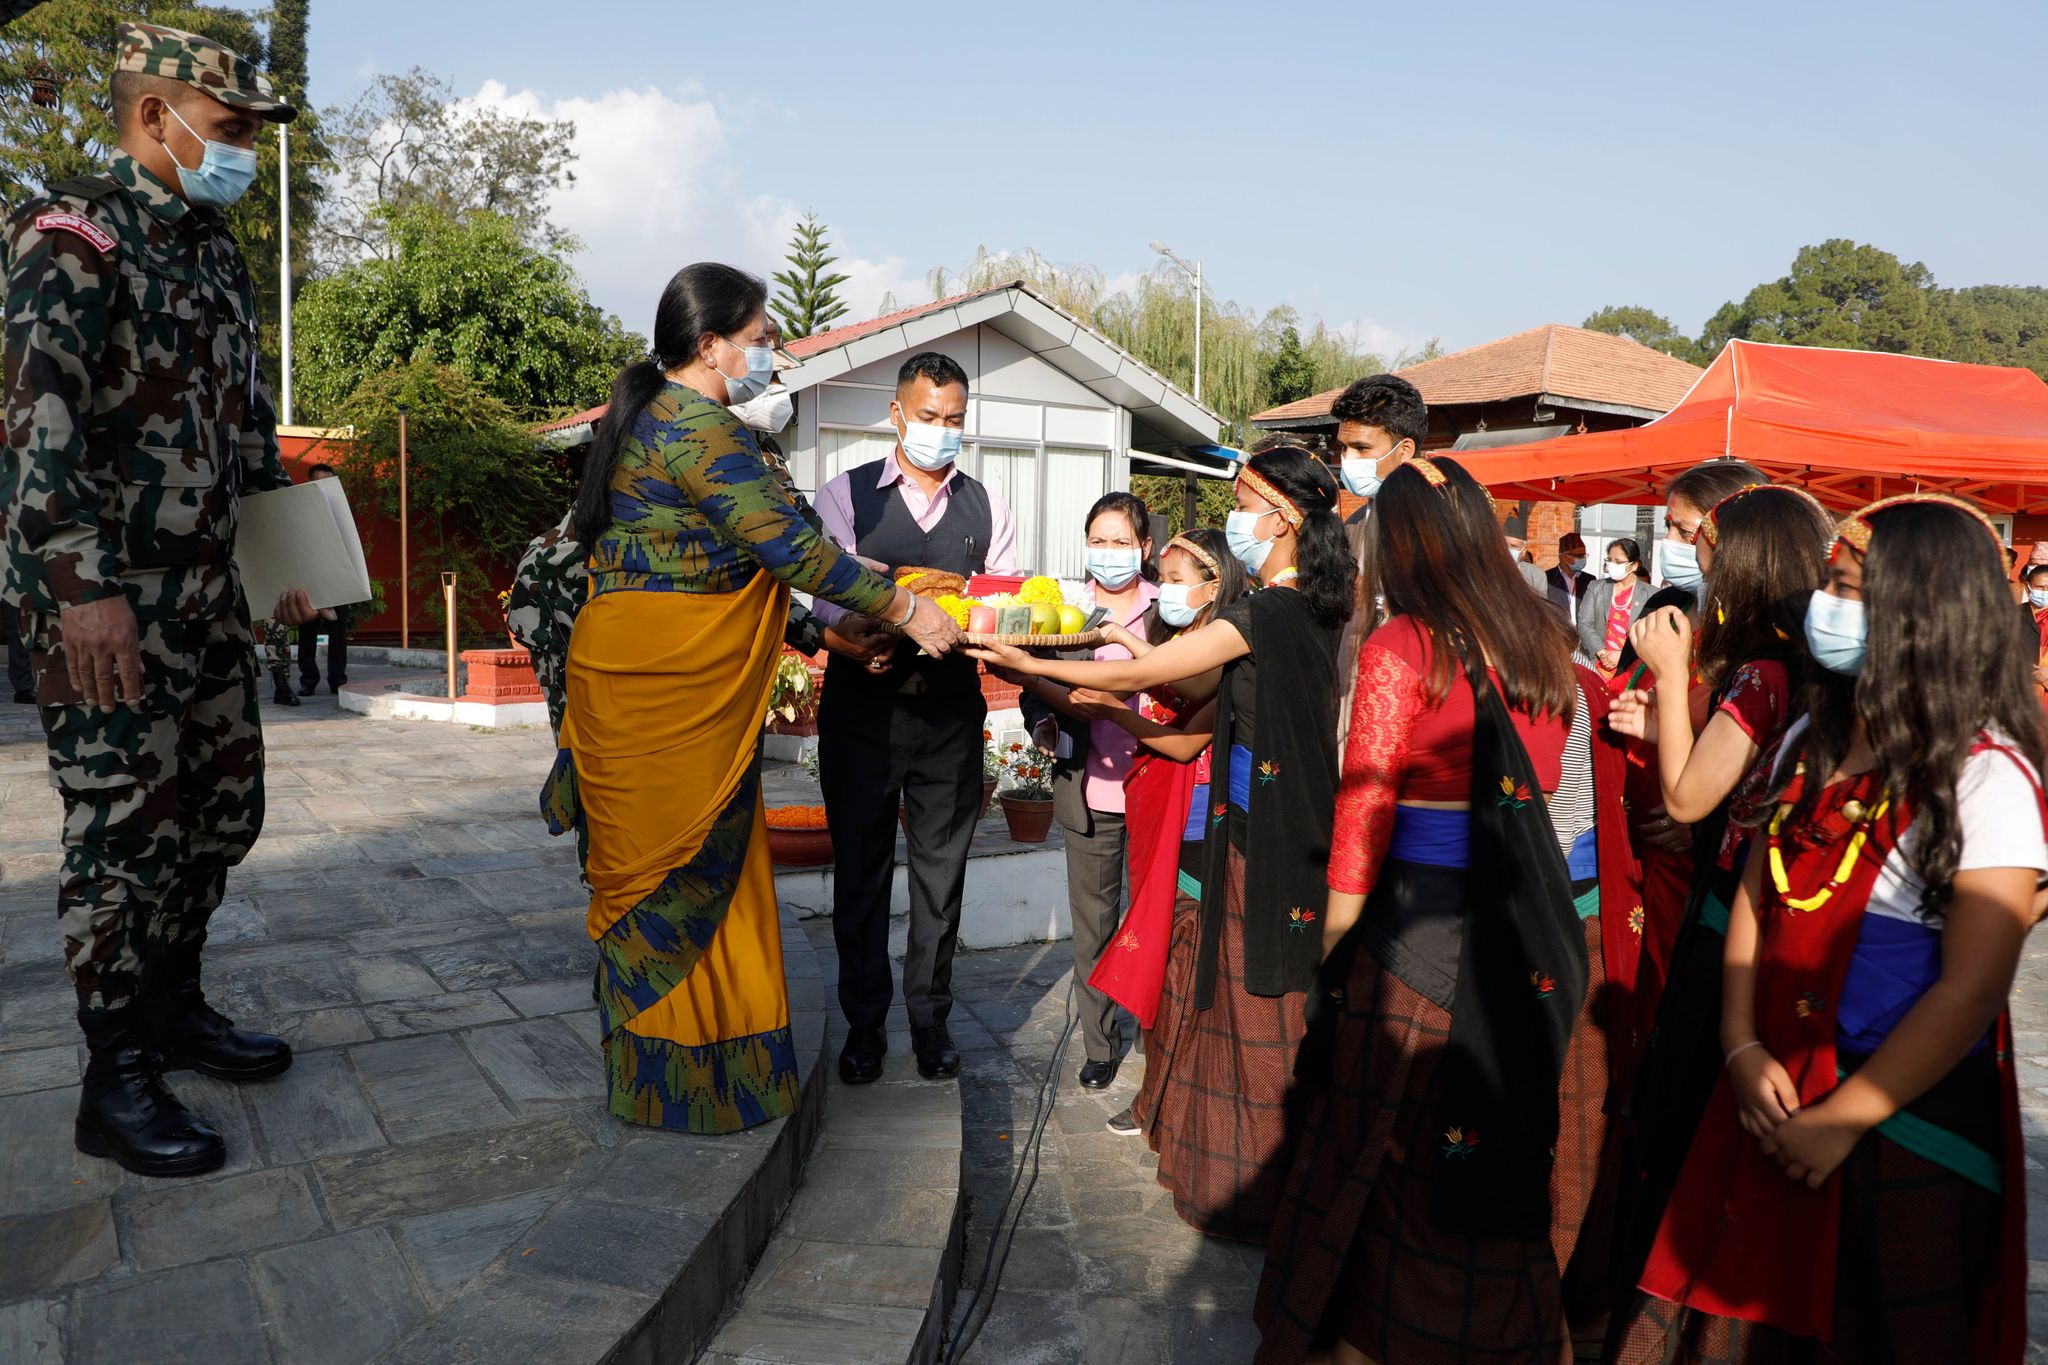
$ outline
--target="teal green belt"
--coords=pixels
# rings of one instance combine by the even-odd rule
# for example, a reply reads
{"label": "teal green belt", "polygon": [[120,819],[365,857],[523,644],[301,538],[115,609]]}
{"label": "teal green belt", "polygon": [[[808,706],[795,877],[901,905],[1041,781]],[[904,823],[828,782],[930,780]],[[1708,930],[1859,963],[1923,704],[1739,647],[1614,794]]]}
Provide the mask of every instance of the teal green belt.
{"label": "teal green belt", "polygon": [[[1901,1147],[1939,1165],[1995,1194],[2002,1193],[2002,1177],[1999,1161],[1974,1143],[1902,1109],[1874,1130]],[[1847,1076],[1838,1067],[1838,1080]]]}
{"label": "teal green belt", "polygon": [[1585,920],[1598,917],[1601,909],[1599,888],[1597,883],[1574,900],[1574,907],[1580,919]]}
{"label": "teal green belt", "polygon": [[1201,882],[1184,870],[1177,870],[1177,886],[1179,893],[1192,899],[1199,900],[1202,895]]}
{"label": "teal green belt", "polygon": [[1700,910],[1700,921],[1707,928],[1725,938],[1730,918],[1730,906],[1715,894],[1709,891]]}

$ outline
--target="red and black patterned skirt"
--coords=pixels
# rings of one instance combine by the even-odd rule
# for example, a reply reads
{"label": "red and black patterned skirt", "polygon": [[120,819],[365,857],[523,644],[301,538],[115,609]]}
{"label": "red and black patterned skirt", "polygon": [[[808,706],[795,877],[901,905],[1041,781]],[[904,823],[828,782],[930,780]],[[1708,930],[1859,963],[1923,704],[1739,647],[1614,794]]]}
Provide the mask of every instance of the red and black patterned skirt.
{"label": "red and black patterned skirt", "polygon": [[1272,997],[1249,994],[1243,987],[1243,859],[1238,850],[1230,849],[1213,1002],[1205,1011],[1193,1006],[1200,904],[1184,895],[1177,902],[1158,1020],[1146,1039],[1146,1075],[1132,1109],[1159,1159],[1157,1178],[1173,1195],[1176,1213],[1191,1226],[1207,1234],[1254,1242],[1265,1241],[1286,1169],[1291,1097],[1294,1090],[1293,1061],[1304,1031],[1303,994]]}
{"label": "red and black patterned skirt", "polygon": [[1436,1226],[1431,1213],[1433,1181],[1459,1137],[1446,1130],[1437,1104],[1442,1062],[1452,1015],[1360,951],[1354,961],[1336,1031],[1330,1083],[1314,1098],[1268,1241],[1268,1257],[1255,1311],[1264,1336],[1256,1359],[1264,1365],[1301,1361],[1338,1336],[1376,1361],[1428,1365],[1438,1362],[1524,1362],[1556,1365],[1566,1341],[1560,1268],[1574,1253],[1603,1161],[1607,1067],[1604,1035],[1595,1022],[1604,996],[1598,921],[1586,921],[1591,973],[1588,995],[1566,1059],[1561,1089],[1558,1161],[1552,1176],[1553,1224],[1550,1236],[1522,1238],[1449,1233]]}

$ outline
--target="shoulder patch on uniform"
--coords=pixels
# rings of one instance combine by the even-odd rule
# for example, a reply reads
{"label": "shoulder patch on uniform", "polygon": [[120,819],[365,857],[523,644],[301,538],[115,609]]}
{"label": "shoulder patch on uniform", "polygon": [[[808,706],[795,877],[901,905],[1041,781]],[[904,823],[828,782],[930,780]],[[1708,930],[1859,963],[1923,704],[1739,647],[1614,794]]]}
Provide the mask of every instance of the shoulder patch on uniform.
{"label": "shoulder patch on uniform", "polygon": [[42,212],[34,220],[34,227],[40,231],[65,231],[84,238],[103,254],[111,254],[116,244],[115,238],[87,218],[77,214],[55,210]]}

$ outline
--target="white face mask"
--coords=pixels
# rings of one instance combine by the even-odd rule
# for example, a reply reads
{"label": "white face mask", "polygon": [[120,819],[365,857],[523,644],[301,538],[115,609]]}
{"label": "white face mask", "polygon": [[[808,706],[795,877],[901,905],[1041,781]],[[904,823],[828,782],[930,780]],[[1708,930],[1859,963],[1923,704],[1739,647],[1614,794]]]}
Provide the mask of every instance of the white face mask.
{"label": "white face mask", "polygon": [[793,413],[793,400],[787,389],[772,389],[756,398],[731,405],[731,410],[742,423],[757,432],[772,435],[781,431],[788,425]]}
{"label": "white face mask", "polygon": [[907,458],[920,470],[934,472],[956,462],[962,447],[962,432],[958,429],[941,425],[909,421],[906,413],[899,443]]}
{"label": "white face mask", "polygon": [[1617,583],[1630,579],[1634,574],[1633,566],[1627,562],[1609,562],[1606,567],[1606,572],[1609,579]]}

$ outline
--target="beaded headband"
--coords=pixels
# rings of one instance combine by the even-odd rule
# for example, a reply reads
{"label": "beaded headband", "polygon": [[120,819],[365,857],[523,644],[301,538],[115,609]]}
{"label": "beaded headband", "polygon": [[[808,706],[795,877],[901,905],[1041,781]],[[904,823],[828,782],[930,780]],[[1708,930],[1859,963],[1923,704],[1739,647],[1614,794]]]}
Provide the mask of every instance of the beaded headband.
{"label": "beaded headband", "polygon": [[1208,569],[1211,578],[1220,578],[1220,566],[1215,558],[1199,545],[1184,535],[1175,535],[1166,545],[1165,550],[1179,549],[1191,556]]}
{"label": "beaded headband", "polygon": [[[1432,459],[1418,454],[1404,463],[1416,469],[1430,486],[1448,495],[1448,478],[1440,467]],[[1485,497],[1491,514],[1498,516],[1498,509],[1490,491],[1482,485],[1480,490]]]}
{"label": "beaded headband", "polygon": [[1304,524],[1304,515],[1294,501],[1247,464],[1240,469],[1238,479],[1245,484],[1256,494],[1274,506],[1291,528],[1298,530]]}
{"label": "beaded headband", "polygon": [[1897,495],[1874,502],[1845,518],[1839,523],[1837,538],[1830,550],[1830,559],[1844,544],[1862,554],[1868,554],[1874,530],[1869,520],[1874,514],[1898,506],[1914,504],[1942,505],[1964,512],[1982,526],[1991,539],[2003,565],[2004,545],[1996,529],[1982,511],[1965,501],[1945,494],[1927,492]]}
{"label": "beaded headband", "polygon": [[1709,545],[1718,549],[1720,530],[1718,521],[1721,510],[1738,500],[1753,494],[1765,492],[1791,495],[1803,499],[1822,515],[1824,522],[1830,515],[1822,503],[1806,490],[1786,485],[1752,484],[1738,489],[1726,496],[1710,508],[1699,524],[1698,533]]}

